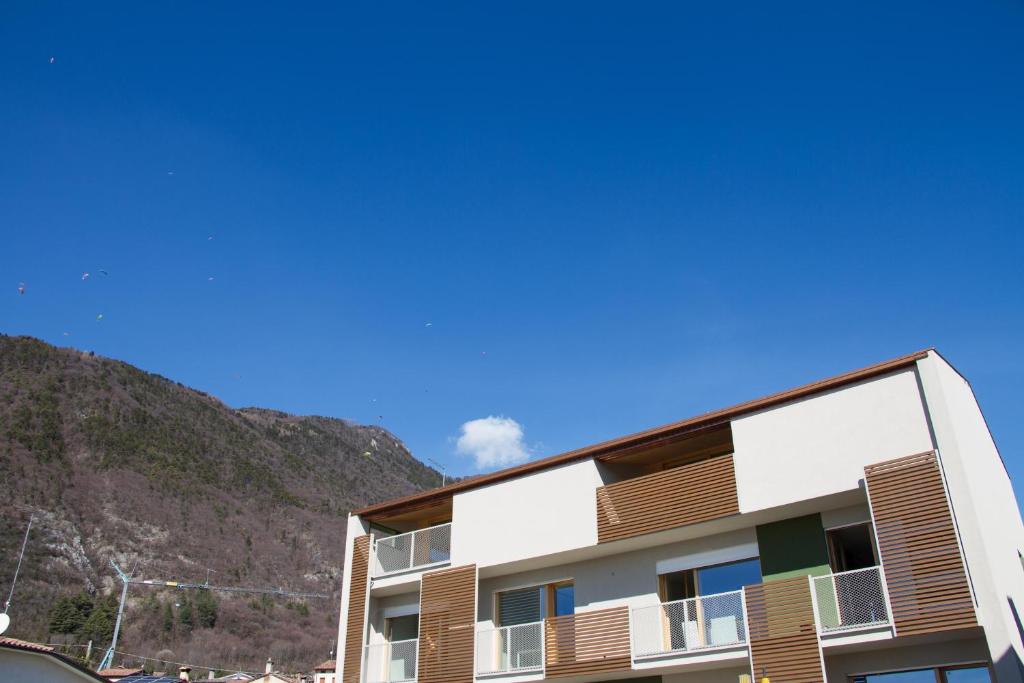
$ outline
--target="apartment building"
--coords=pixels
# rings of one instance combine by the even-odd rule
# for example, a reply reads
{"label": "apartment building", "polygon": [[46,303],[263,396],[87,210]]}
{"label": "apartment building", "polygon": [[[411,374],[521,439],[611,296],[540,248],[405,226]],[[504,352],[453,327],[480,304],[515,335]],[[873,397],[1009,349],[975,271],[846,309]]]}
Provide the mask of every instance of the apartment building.
{"label": "apartment building", "polygon": [[927,350],[743,404],[356,511],[348,520],[336,675],[341,683],[592,681],[730,683],[769,680],[773,683],[972,683],[1024,681],[1021,611],[1024,601],[1024,529],[1009,478],[968,382],[938,352]]}

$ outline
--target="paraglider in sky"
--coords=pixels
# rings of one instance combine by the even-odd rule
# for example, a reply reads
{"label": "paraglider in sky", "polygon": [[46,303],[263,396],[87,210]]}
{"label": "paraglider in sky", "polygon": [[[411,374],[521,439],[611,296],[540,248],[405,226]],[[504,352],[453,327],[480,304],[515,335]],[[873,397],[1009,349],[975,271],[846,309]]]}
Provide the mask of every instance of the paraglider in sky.
{"label": "paraglider in sky", "polygon": [[86,281],[90,276],[89,272],[83,272],[82,277],[81,275],[81,280]]}
{"label": "paraglider in sky", "polygon": [[55,62],[55,57],[51,56],[49,59],[49,63],[52,64],[56,63]]}
{"label": "paraglider in sky", "polygon": [[108,272],[106,270],[100,269],[99,271],[101,275],[106,276],[108,276]]}
{"label": "paraglider in sky", "polygon": [[24,282],[20,282],[18,288],[19,295],[24,295],[26,287]]}
{"label": "paraglider in sky", "polygon": [[97,321],[103,320],[103,314],[98,314],[96,320],[97,318]]}

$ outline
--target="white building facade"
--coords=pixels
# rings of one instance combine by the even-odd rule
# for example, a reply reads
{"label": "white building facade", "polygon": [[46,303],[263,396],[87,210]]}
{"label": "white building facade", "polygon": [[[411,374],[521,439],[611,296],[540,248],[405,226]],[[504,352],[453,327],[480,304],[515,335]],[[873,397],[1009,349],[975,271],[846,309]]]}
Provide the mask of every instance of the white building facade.
{"label": "white building facade", "polygon": [[924,351],[744,404],[358,511],[349,516],[336,678],[341,683],[491,681],[518,683],[543,680],[731,683],[736,681],[890,683],[1024,682],[1024,652],[1019,611],[1024,600],[1024,529],[1009,478],[968,382],[935,351]]}

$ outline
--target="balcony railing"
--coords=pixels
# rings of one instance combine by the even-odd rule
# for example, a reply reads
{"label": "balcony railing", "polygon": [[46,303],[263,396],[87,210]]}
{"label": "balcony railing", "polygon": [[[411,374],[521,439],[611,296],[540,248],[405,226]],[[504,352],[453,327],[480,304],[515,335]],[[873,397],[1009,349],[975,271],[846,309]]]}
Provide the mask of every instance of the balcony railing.
{"label": "balcony railing", "polygon": [[418,639],[407,640],[368,645],[365,649],[365,665],[364,683],[406,683],[416,680],[416,672],[418,645]]}
{"label": "balcony railing", "polygon": [[741,590],[636,608],[632,609],[633,656],[639,658],[736,645],[747,643],[744,603],[744,594]]}
{"label": "balcony railing", "polygon": [[544,666],[544,621],[530,623],[482,630],[478,631],[476,639],[476,658],[478,675],[484,675],[542,670]]}
{"label": "balcony railing", "polygon": [[890,616],[884,575],[879,567],[861,569],[811,578],[818,627],[822,634],[890,624]]}
{"label": "balcony railing", "polygon": [[375,565],[374,577],[449,562],[451,557],[451,524],[448,523],[398,535],[376,539],[374,546]]}

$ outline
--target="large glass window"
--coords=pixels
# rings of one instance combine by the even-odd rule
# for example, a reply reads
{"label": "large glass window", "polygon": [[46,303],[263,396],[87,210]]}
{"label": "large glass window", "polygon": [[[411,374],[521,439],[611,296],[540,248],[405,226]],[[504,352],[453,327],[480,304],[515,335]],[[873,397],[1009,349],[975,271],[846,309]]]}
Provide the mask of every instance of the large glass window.
{"label": "large glass window", "polygon": [[849,678],[850,683],[992,683],[988,667],[983,665],[945,667],[936,669],[932,668],[919,670],[861,675]]}
{"label": "large glass window", "polygon": [[947,669],[943,672],[945,679],[945,683],[991,683],[991,679],[988,667],[982,666],[975,666],[967,668]]}
{"label": "large glass window", "polygon": [[708,595],[739,590],[744,586],[761,583],[762,579],[759,560],[756,558],[748,560],[702,568],[696,571],[698,595]]}
{"label": "large glass window", "polygon": [[551,603],[551,616],[560,616],[574,614],[574,583],[566,583],[556,584],[551,587],[551,594],[552,598]]}

